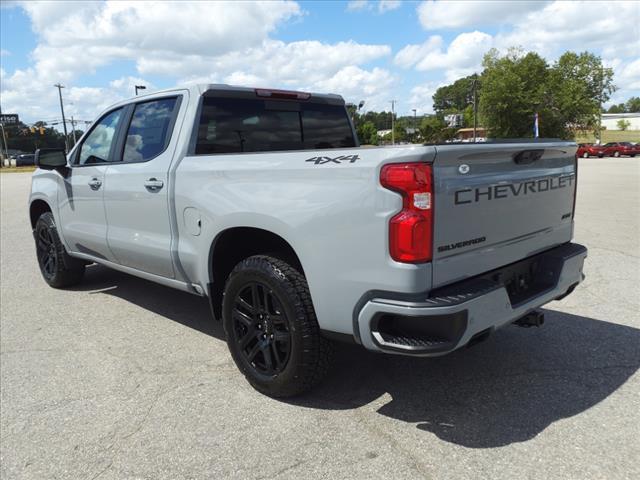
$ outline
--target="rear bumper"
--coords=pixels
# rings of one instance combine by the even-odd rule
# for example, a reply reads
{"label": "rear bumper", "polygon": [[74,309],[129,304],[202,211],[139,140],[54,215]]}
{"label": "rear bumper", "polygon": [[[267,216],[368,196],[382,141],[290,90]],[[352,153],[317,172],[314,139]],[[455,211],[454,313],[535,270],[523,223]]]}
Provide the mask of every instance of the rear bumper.
{"label": "rear bumper", "polygon": [[368,349],[376,351],[421,356],[434,356],[446,354],[502,326],[510,323],[551,301],[566,296],[585,278],[582,271],[587,249],[582,245],[567,243],[534,256],[478,276],[433,291],[428,294],[407,296],[386,292],[374,292],[368,296],[354,318],[356,333],[361,343]]}

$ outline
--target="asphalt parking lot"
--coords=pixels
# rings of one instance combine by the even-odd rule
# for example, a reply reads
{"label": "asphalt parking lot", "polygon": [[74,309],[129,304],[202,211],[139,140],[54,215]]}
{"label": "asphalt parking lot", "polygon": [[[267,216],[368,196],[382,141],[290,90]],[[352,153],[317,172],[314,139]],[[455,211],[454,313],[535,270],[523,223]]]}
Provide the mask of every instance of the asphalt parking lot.
{"label": "asphalt parking lot", "polygon": [[0,476],[4,479],[55,479],[364,478],[491,478],[640,479],[640,158],[580,159],[576,241],[589,247],[585,282],[567,299],[547,305],[545,326],[538,329],[507,327],[480,345],[437,359],[416,359],[370,354],[356,347],[340,346],[336,366],[327,381],[311,394],[289,401],[274,400],[254,392],[237,371],[227,351],[221,326],[211,321],[205,300],[97,266],[89,268],[84,284],[71,291],[49,289],[39,275],[26,209],[30,174],[1,173],[0,358]]}

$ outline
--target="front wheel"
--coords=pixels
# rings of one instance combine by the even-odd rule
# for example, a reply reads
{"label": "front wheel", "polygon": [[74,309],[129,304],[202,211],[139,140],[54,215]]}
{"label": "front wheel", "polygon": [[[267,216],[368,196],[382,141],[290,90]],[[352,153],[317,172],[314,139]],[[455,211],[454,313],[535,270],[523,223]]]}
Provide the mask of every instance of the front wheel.
{"label": "front wheel", "polygon": [[582,156],[584,157],[582,158],[588,158],[589,156],[590,155],[586,152],[584,152]]}
{"label": "front wheel", "polygon": [[275,397],[287,397],[299,394],[311,389],[322,380],[329,368],[332,351],[331,343],[321,336],[306,280],[300,272],[284,261],[273,257],[259,255],[247,258],[238,264],[231,273],[225,287],[223,303],[223,321],[229,349],[234,361],[252,386],[262,393]]}
{"label": "front wheel", "polygon": [[617,158],[618,157],[620,157],[620,152],[616,151],[617,152],[614,152],[613,156]]}
{"label": "front wheel", "polygon": [[58,234],[53,216],[51,212],[45,212],[38,219],[34,230],[37,258],[41,273],[48,285],[55,288],[62,288],[74,285],[78,283],[82,280],[85,270],[85,265],[83,261],[70,257],[67,253],[62,243]]}

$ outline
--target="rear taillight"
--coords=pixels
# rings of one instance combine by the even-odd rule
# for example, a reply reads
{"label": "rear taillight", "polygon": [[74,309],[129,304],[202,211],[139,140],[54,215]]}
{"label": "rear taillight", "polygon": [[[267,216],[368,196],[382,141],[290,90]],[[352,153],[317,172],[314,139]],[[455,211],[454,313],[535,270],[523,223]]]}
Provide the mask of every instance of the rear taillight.
{"label": "rear taillight", "polygon": [[389,225],[389,247],[391,257],[398,262],[409,263],[429,262],[432,258],[433,236],[433,185],[431,165],[422,163],[402,163],[385,165],[381,170],[380,179],[381,184],[386,188],[401,193],[403,200],[403,209],[391,219]]}

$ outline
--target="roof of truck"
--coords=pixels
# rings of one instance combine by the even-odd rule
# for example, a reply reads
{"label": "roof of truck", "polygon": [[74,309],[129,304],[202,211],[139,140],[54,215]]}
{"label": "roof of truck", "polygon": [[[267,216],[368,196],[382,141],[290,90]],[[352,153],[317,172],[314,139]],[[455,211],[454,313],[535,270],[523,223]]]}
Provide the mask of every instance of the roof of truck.
{"label": "roof of truck", "polygon": [[151,91],[147,93],[133,97],[118,103],[127,103],[135,99],[157,96],[166,93],[170,93],[186,89],[196,96],[202,95],[208,92],[227,94],[238,94],[238,96],[263,97],[263,95],[259,95],[258,92],[272,92],[284,94],[298,94],[302,96],[310,96],[310,98],[316,100],[321,99],[327,102],[344,104],[344,100],[341,95],[325,93],[307,92],[296,90],[286,90],[274,88],[260,87],[250,87],[224,84],[200,83],[183,86],[178,86],[167,89]]}

